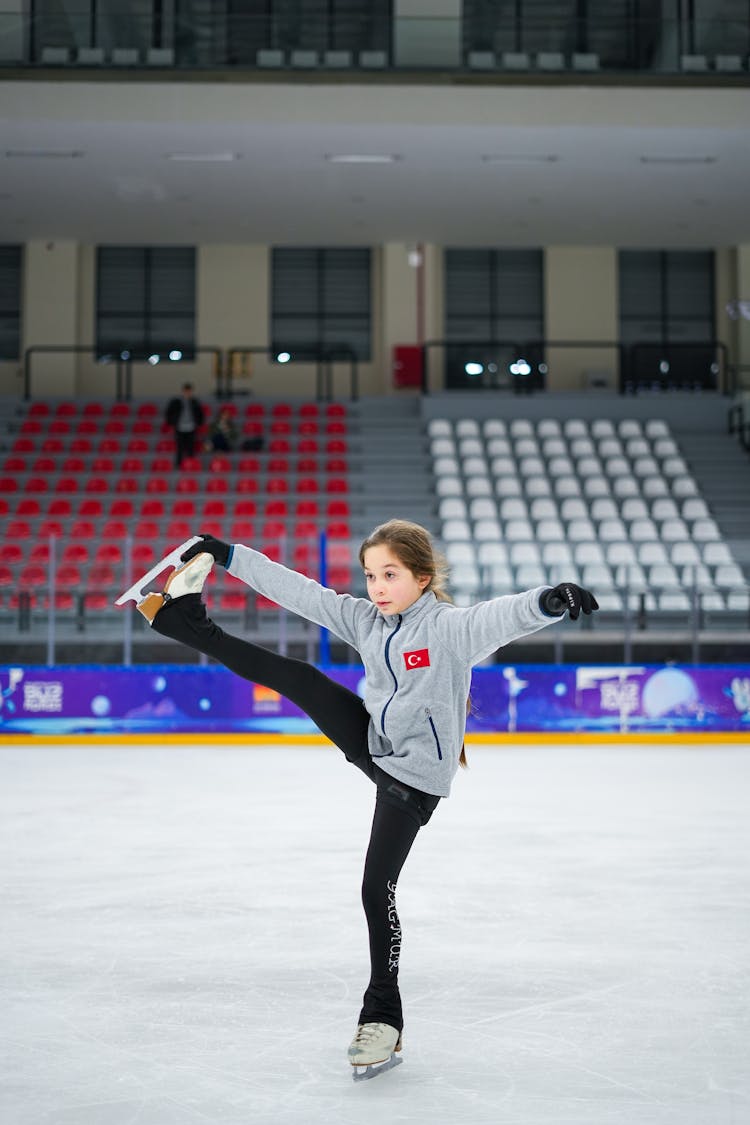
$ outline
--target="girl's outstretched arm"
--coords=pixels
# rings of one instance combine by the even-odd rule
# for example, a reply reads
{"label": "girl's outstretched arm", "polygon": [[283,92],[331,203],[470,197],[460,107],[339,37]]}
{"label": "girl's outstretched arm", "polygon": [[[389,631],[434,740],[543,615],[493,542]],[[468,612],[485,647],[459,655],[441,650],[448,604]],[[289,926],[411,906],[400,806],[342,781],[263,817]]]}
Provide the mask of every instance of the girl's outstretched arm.
{"label": "girl's outstretched arm", "polygon": [[182,557],[187,560],[202,552],[208,552],[235,577],[240,579],[264,596],[306,619],[329,629],[352,647],[359,650],[360,630],[364,624],[371,625],[378,613],[376,607],[368,600],[338,593],[299,573],[269,559],[260,552],[240,544],[231,545],[211,536],[202,536],[201,541],[190,547]]}

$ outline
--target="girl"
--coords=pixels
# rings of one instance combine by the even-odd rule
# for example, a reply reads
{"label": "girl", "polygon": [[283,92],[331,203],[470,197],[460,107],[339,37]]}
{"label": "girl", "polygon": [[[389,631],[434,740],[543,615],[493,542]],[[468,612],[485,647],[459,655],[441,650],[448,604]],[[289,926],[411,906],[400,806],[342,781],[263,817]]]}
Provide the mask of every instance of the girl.
{"label": "girl", "polygon": [[[376,784],[375,810],[363,877],[362,898],[368,926],[371,972],[349,1057],[356,1077],[370,1077],[376,1064],[394,1065],[401,1046],[403,1020],[398,978],[401,931],[395,904],[396,883],[419,829],[428,823],[441,798],[447,797],[459,763],[464,764],[463,742],[472,667],[512,640],[531,634],[568,612],[572,619],[599,608],[593,595],[570,582],[501,597],[466,608],[454,607],[444,589],[444,567],[425,528],[405,520],[392,520],[376,528],[360,546],[359,559],[364,571],[369,600],[333,591],[241,544],[230,545],[205,534],[178,556],[184,563],[170,575],[161,593],[148,593],[137,606],[156,631],[216,659],[236,674],[285,695],[311,717],[325,735]],[[360,653],[365,669],[366,690],[363,700],[307,663],[281,656],[225,632],[209,619],[199,594],[214,562],[285,608],[333,631]],[[118,600],[139,596],[149,574]]]}

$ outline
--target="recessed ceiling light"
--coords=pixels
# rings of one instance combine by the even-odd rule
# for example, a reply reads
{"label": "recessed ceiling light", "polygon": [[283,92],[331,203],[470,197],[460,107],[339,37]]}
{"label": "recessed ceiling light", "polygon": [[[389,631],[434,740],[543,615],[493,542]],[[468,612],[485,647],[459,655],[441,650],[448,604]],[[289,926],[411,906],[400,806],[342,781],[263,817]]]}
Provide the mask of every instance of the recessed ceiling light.
{"label": "recessed ceiling light", "polygon": [[711,164],[717,162],[717,157],[713,156],[669,155],[658,156],[641,155],[640,162],[644,164],[688,165],[692,165]]}
{"label": "recessed ceiling light", "polygon": [[324,157],[328,162],[340,164],[389,164],[397,162],[402,158],[397,154],[329,154]]}
{"label": "recessed ceiling light", "polygon": [[507,154],[484,154],[481,158],[482,162],[488,164],[510,164],[514,163],[523,164],[553,163],[558,161],[559,157],[555,154],[517,154],[509,153]]}
{"label": "recessed ceiling light", "polygon": [[223,163],[232,162],[241,159],[241,154],[233,152],[193,153],[178,153],[166,153],[167,159],[178,162],[215,163]]}
{"label": "recessed ceiling light", "polygon": [[84,152],[79,150],[35,150],[5,150],[4,157],[11,159],[30,158],[51,159],[74,159],[84,157]]}

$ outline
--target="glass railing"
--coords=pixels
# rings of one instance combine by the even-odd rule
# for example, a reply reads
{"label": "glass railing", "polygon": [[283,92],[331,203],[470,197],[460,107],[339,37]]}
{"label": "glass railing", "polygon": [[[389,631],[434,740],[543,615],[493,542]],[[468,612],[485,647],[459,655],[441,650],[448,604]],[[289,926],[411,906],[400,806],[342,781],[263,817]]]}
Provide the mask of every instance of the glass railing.
{"label": "glass railing", "polygon": [[499,6],[490,6],[488,19],[389,17],[387,3],[330,18],[293,20],[279,15],[221,14],[185,6],[111,9],[103,10],[91,3],[66,7],[64,20],[30,10],[0,9],[0,67],[173,68],[180,70],[222,69],[244,71],[415,71],[456,71],[481,77],[523,75],[545,81],[566,74],[581,76],[630,74],[681,75],[726,81],[747,76],[750,51],[750,19],[602,18],[580,20],[524,15],[522,3],[508,19]]}

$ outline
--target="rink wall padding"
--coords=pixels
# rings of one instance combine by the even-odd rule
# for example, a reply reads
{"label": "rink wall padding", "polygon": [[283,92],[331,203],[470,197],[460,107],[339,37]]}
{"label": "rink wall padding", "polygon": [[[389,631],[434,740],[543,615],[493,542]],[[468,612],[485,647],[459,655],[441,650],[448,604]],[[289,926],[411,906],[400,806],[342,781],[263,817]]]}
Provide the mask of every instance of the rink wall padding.
{"label": "rink wall padding", "polygon": [[[217,665],[150,665],[144,666],[80,665],[58,666],[0,666],[0,738],[23,742],[31,739],[80,740],[81,735],[103,742],[120,740],[179,743],[209,739],[214,744],[326,741],[306,715],[278,693],[238,678]],[[750,664],[684,666],[666,665],[496,665],[475,670],[472,682],[472,711],[467,722],[467,742],[615,740],[649,741],[658,738],[697,741],[725,736],[727,741],[750,741]],[[324,668],[331,677],[361,694],[363,671],[359,666]]]}

